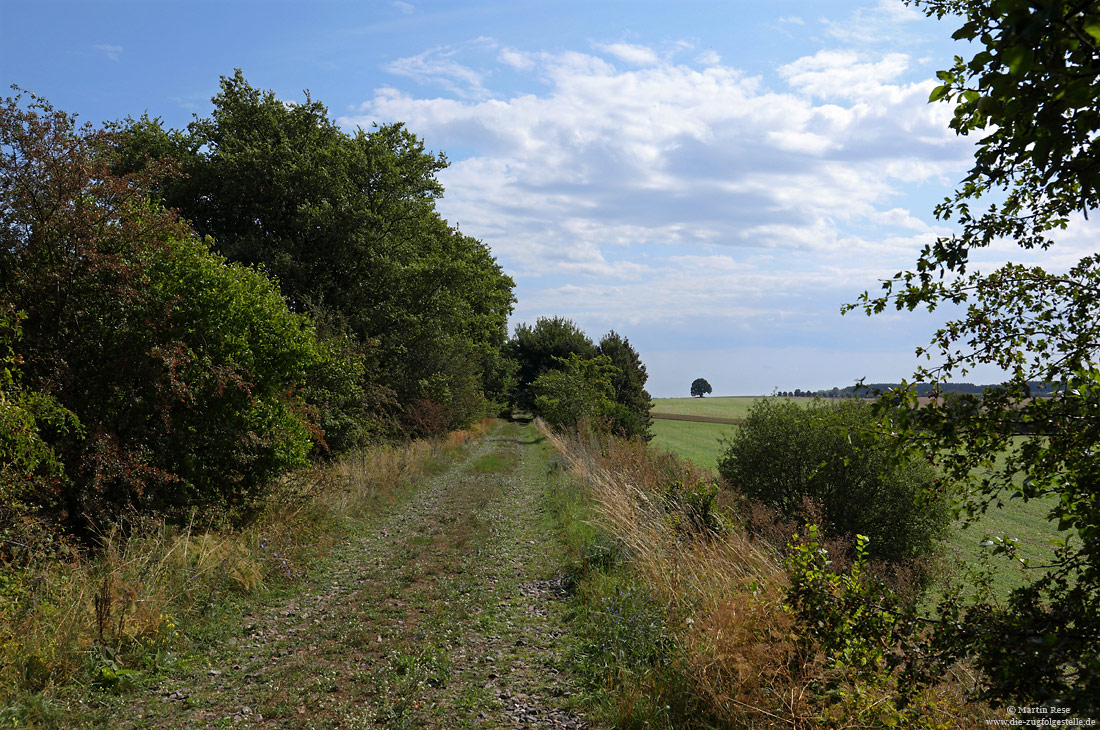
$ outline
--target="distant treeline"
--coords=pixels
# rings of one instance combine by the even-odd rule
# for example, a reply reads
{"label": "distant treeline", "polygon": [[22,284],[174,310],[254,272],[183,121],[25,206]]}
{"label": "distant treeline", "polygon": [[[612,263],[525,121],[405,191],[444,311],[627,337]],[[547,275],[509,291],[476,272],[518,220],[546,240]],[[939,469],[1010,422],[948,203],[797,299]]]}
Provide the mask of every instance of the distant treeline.
{"label": "distant treeline", "polygon": [[[776,391],[775,395],[782,397],[860,398],[874,398],[882,393],[903,387],[902,383],[874,383],[864,384],[859,383],[842,388],[836,387],[829,389],[810,390]],[[905,384],[914,389],[918,397],[931,397],[945,393],[961,393],[979,395],[991,389],[997,389],[998,385],[977,385],[970,383],[943,383],[939,384],[923,383]],[[1028,381],[1032,397],[1047,397],[1054,393],[1056,386],[1038,381]]]}

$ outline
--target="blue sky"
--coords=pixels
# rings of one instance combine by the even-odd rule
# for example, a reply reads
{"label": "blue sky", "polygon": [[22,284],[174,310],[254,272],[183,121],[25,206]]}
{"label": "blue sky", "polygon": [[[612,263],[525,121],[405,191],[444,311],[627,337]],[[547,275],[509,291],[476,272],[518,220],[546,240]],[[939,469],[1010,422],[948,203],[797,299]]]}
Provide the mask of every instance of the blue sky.
{"label": "blue sky", "polygon": [[[896,0],[732,2],[552,2],[188,0],[0,0],[0,77],[96,123],[148,112],[177,127],[208,113],[220,77],[241,68],[249,82],[294,102],[308,89],[346,129],[400,120],[453,163],[440,177],[448,192],[438,207],[451,223],[486,242],[517,284],[516,323],[551,314],[571,317],[595,338],[612,328],[631,339],[647,365],[654,396],[686,395],[694,377],[707,377],[718,394],[746,394],[899,379],[913,372],[913,349],[929,340],[940,315],[840,316],[840,306],[912,263],[921,246],[946,229],[930,212],[967,170],[971,143],[948,130],[949,107],[926,104],[936,70],[951,64],[953,23],[929,20]],[[1057,252],[1027,258],[1058,269],[1096,243],[1075,223]],[[987,265],[1024,258],[1006,246],[983,255]]]}

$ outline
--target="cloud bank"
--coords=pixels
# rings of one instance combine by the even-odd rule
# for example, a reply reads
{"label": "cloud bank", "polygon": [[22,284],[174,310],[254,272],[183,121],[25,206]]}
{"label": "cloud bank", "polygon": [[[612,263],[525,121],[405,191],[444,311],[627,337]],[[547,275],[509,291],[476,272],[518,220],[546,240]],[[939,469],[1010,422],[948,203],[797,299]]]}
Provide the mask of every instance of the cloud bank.
{"label": "cloud bank", "polygon": [[[835,320],[840,304],[912,262],[915,251],[939,230],[928,214],[933,200],[965,170],[971,149],[948,129],[949,108],[926,104],[933,82],[913,73],[911,57],[895,51],[821,50],[776,68],[773,84],[722,61],[717,53],[679,42],[666,49],[623,43],[594,44],[585,51],[529,51],[481,38],[467,45],[437,49],[390,64],[393,73],[417,76],[434,91],[419,96],[387,86],[339,122],[349,127],[399,120],[454,160],[441,178],[448,192],[440,207],[446,217],[488,244],[519,283],[517,321],[552,313],[573,317],[591,330],[631,327],[656,341],[704,319],[714,333],[766,341],[768,333],[799,337],[808,327]],[[530,91],[505,91],[503,79]],[[868,22],[893,9],[886,3]]]}

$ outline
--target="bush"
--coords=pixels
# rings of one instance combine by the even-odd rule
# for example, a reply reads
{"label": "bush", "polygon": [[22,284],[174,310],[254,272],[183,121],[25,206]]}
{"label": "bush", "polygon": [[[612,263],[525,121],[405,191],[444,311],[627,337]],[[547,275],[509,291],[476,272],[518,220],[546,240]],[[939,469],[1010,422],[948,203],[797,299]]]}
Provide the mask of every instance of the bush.
{"label": "bush", "polygon": [[[107,164],[114,141],[110,134],[76,126],[72,117],[35,98],[26,104],[19,96],[0,105],[0,266],[0,309],[20,327],[5,321],[2,339],[7,406],[0,415],[0,439],[5,453],[19,457],[18,475],[36,480],[33,489],[20,491],[27,510],[62,520],[87,540],[127,512],[160,513],[184,521],[195,508],[228,507],[238,518],[257,506],[265,489],[286,470],[302,465],[321,434],[314,405],[300,386],[325,359],[348,373],[327,385],[336,394],[358,379],[361,366],[337,351],[323,353],[315,330],[305,317],[291,312],[275,283],[254,269],[228,263],[173,215],[142,197],[143,179],[113,175]],[[14,490],[6,470],[4,492],[10,497]]]}
{"label": "bush", "polygon": [[901,462],[891,457],[877,433],[871,406],[859,401],[845,401],[802,408],[792,402],[773,399],[759,399],[740,428],[735,432],[718,464],[721,476],[749,499],[759,501],[778,511],[784,519],[804,519],[808,504],[816,504],[821,510],[823,532],[830,537],[865,535],[870,537],[869,558],[896,563],[932,552],[949,519],[948,503],[935,492],[936,475],[928,464],[919,460]]}
{"label": "bush", "polygon": [[536,413],[557,429],[573,427],[582,422],[610,421],[614,404],[612,378],[619,370],[612,365],[609,357],[602,354],[590,359],[583,359],[574,353],[567,358],[555,358],[561,368],[543,373],[531,385]]}

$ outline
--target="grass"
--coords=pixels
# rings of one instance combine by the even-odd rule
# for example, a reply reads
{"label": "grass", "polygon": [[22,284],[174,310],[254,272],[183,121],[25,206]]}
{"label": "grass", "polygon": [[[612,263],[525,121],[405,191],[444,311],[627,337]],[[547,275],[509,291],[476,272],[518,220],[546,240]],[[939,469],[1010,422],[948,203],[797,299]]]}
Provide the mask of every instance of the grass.
{"label": "grass", "polygon": [[[1054,548],[1050,541],[1059,536],[1054,524],[1047,519],[1047,513],[1057,502],[1057,497],[1046,497],[1025,502],[1011,499],[1001,508],[991,507],[970,526],[965,528],[958,522],[945,538],[945,546],[949,554],[959,559],[963,565],[978,565],[982,563],[985,550],[979,543],[995,538],[1015,539],[1020,556],[1028,560],[1031,565],[1044,565],[1054,556]],[[1012,588],[1023,584],[1026,579],[1026,571],[1006,557],[995,556],[990,558],[994,593],[1004,595]]]}
{"label": "grass", "polygon": [[654,419],[652,425],[653,438],[652,443],[655,447],[674,453],[698,465],[716,472],[719,458],[722,452],[722,440],[736,431],[737,425],[700,422]]}
{"label": "grass", "polygon": [[930,686],[898,702],[894,674],[884,663],[865,665],[858,676],[814,644],[815,627],[801,625],[787,604],[788,573],[770,548],[756,541],[739,526],[735,515],[724,513],[717,529],[703,529],[682,510],[693,502],[669,501],[669,484],[704,484],[707,474],[689,462],[639,444],[604,440],[578,434],[547,434],[566,460],[574,482],[571,492],[562,485],[554,502],[573,561],[575,619],[583,636],[572,655],[580,671],[587,676],[606,724],[618,728],[909,727],[970,727],[980,723],[984,708],[964,706],[959,682],[954,674],[939,675]]}
{"label": "grass", "polygon": [[0,575],[0,725],[24,727],[75,727],[79,710],[95,689],[118,693],[161,676],[200,645],[217,640],[234,605],[300,582],[311,566],[365,520],[395,504],[423,478],[461,455],[473,432],[460,432],[438,441],[372,449],[350,455],[333,465],[292,475],[275,488],[265,512],[246,529],[231,531],[172,526],[150,521],[134,525],[126,537],[121,531],[104,536],[104,545],[94,556],[73,547],[44,544],[18,564],[5,566]]}

